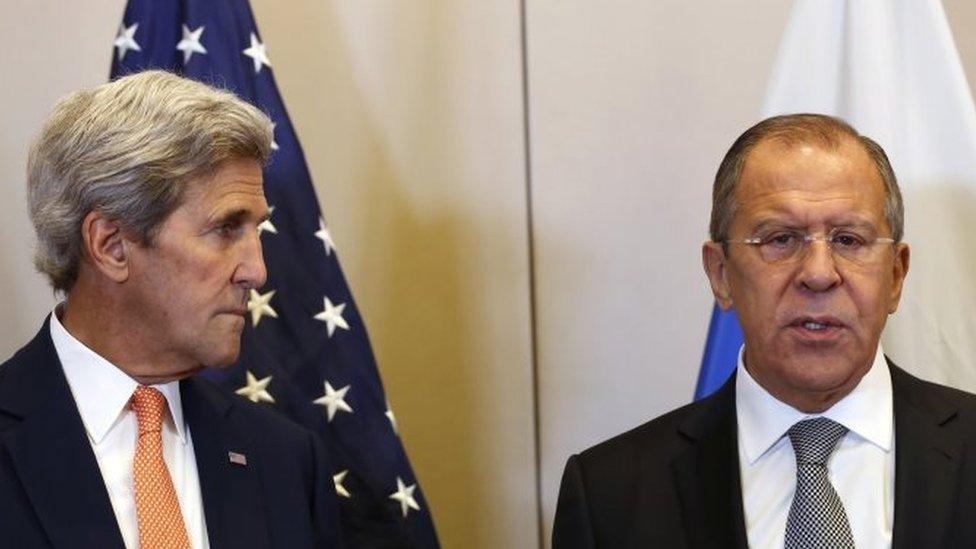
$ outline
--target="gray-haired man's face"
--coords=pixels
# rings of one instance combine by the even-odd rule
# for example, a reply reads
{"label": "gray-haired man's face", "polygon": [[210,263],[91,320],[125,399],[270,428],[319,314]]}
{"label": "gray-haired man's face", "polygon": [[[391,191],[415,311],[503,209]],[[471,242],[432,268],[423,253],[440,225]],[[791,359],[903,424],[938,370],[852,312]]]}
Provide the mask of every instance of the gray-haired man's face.
{"label": "gray-haired man's face", "polygon": [[258,226],[268,215],[268,206],[264,196],[261,166],[253,159],[227,161],[210,175],[189,182],[181,205],[171,213],[157,230],[151,246],[132,244],[130,277],[126,282],[126,312],[130,315],[131,331],[124,336],[135,344],[153,349],[160,363],[172,364],[181,371],[157,373],[165,377],[181,377],[204,366],[227,365],[236,360],[245,323],[246,306],[249,290],[263,286],[266,277]]}

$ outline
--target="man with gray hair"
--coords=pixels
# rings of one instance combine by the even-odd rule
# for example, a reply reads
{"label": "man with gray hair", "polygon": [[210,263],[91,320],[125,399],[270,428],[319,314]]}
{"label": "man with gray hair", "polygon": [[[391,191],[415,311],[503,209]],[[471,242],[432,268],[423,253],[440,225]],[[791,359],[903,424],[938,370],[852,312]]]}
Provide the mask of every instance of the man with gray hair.
{"label": "man with gray hair", "polygon": [[263,286],[266,274],[257,227],[269,214],[263,191],[262,168],[272,146],[272,123],[263,113],[229,93],[161,71],[147,71],[66,96],[54,109],[31,150],[28,165],[28,204],[38,241],[35,264],[64,299],[49,316],[35,338],[0,367],[0,544],[12,547],[182,548],[223,547],[333,547],[339,545],[338,508],[325,449],[311,432],[247,400],[227,394],[206,380],[188,377],[205,367],[229,365],[238,358],[248,291]]}
{"label": "man with gray hair", "polygon": [[802,114],[772,117],[748,129],[732,144],[714,179],[710,239],[702,247],[703,265],[718,306],[736,311],[745,337],[734,376],[716,393],[571,457],[566,465],[554,525],[553,548],[632,547],[748,547],[761,548],[957,547],[973,545],[976,527],[976,469],[970,449],[976,447],[976,396],[916,379],[885,358],[879,342],[888,315],[896,312],[909,263],[909,248],[903,241],[903,201],[892,169],[882,148],[841,120],[822,115]]}

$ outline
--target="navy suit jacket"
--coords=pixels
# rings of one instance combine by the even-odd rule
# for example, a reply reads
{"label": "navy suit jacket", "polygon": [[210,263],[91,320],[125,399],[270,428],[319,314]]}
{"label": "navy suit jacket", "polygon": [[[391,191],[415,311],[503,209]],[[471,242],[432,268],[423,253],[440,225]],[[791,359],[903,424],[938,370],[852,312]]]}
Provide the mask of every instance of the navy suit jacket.
{"label": "navy suit jacket", "polygon": [[[189,378],[179,383],[185,419],[192,434],[210,544],[213,548],[273,548],[339,547],[340,540],[337,502],[325,448],[311,432],[247,400],[227,394],[205,379]],[[98,465],[45,322],[38,335],[0,367],[0,546],[25,548],[124,548],[123,542]],[[246,455],[246,466],[230,462],[229,452]]]}
{"label": "navy suit jacket", "polygon": [[[571,457],[566,466],[559,495],[553,533],[553,549],[575,549],[649,547],[745,548],[747,544],[740,480],[733,378],[712,396],[679,409]],[[921,380],[889,363],[892,381],[895,433],[895,504],[892,546],[896,549],[952,547],[973,547],[976,541],[976,396]]]}

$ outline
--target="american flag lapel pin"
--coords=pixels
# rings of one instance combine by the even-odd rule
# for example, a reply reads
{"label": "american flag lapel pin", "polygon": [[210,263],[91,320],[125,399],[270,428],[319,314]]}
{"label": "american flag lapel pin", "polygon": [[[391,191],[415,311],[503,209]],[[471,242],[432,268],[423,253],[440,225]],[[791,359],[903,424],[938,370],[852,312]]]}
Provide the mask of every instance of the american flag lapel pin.
{"label": "american flag lapel pin", "polygon": [[231,463],[242,466],[247,466],[247,459],[245,454],[232,451],[228,451],[228,458]]}

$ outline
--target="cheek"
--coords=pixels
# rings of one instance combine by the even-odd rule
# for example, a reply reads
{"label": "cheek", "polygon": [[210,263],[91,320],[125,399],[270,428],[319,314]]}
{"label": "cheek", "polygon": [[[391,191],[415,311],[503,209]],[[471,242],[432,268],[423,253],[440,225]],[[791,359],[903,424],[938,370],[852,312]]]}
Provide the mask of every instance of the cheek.
{"label": "cheek", "polygon": [[860,317],[870,324],[883,324],[888,314],[891,298],[891,278],[880,272],[871,276],[865,276],[853,281],[850,285],[851,295]]}
{"label": "cheek", "polygon": [[784,296],[789,289],[790,281],[786,274],[766,269],[750,268],[730,270],[730,281],[734,306],[743,324],[751,324],[758,330],[767,330],[762,324],[767,324],[775,321],[777,311],[783,302]]}
{"label": "cheek", "polygon": [[225,307],[229,304],[220,300],[228,285],[229,276],[224,277],[220,264],[201,257],[188,257],[184,255],[177,260],[167,262],[167,267],[159,269],[155,277],[166,290],[162,298],[168,302],[171,314],[188,320],[192,318],[211,313],[215,306]]}
{"label": "cheek", "polygon": [[220,253],[201,244],[196,245],[188,245],[172,255],[171,265],[177,272],[177,276],[185,283],[197,286],[211,286],[215,280],[221,277],[226,266]]}

